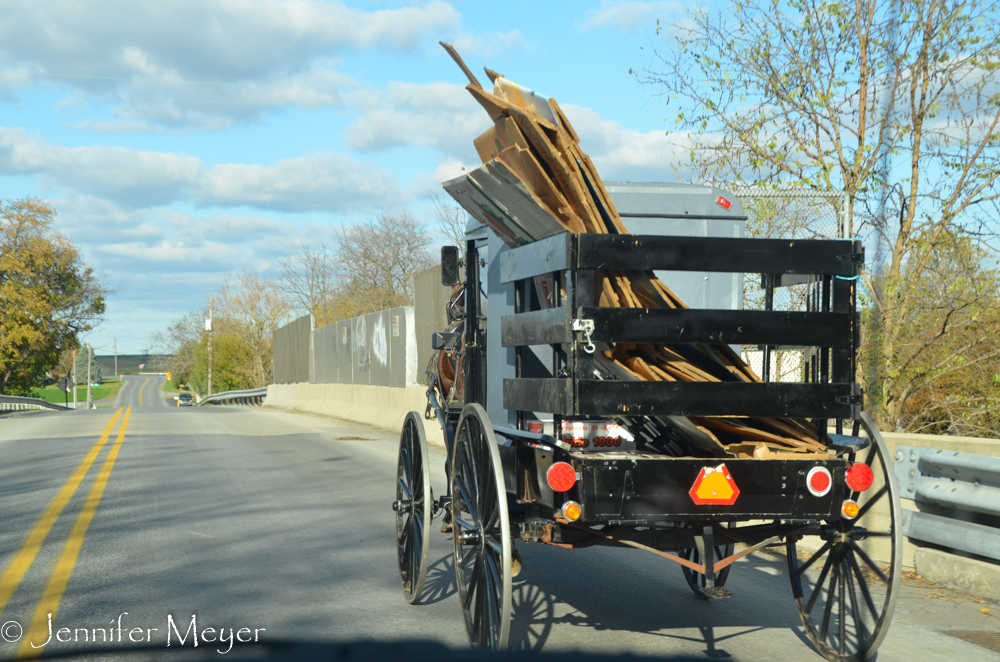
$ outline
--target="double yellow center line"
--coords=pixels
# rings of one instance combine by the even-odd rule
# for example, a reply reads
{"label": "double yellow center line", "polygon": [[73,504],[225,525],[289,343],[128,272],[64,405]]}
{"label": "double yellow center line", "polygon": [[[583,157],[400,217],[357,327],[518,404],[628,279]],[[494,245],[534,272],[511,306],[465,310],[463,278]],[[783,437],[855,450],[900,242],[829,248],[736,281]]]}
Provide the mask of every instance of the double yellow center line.
{"label": "double yellow center line", "polygon": [[[123,442],[131,411],[130,406],[125,412],[116,440],[109,452],[51,575],[31,624],[22,641],[19,657],[33,656],[38,653],[31,647],[31,641],[44,642],[47,637],[48,614],[52,613],[54,618],[82,547],[84,538],[102,497]],[[50,503],[9,566],[0,579],[0,614],[4,610],[35,559],[52,527],[73,496],[110,437],[112,431],[122,412],[118,409],[96,443]]]}

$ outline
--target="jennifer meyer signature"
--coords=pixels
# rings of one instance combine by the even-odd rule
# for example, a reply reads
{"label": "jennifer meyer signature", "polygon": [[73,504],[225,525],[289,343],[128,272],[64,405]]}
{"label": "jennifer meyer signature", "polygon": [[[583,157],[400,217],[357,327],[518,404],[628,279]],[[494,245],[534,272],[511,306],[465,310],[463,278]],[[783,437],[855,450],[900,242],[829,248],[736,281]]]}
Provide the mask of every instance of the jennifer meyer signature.
{"label": "jennifer meyer signature", "polygon": [[[62,627],[55,629],[52,612],[48,614],[48,638],[43,642],[29,642],[32,649],[41,649],[53,642],[66,643],[74,642],[91,643],[124,643],[126,638],[133,644],[150,643],[165,636],[152,634],[160,632],[160,628],[129,627],[122,622],[129,612],[123,612],[106,627]],[[171,614],[167,614],[165,632],[167,648],[175,643],[181,646],[187,645],[189,637],[193,645],[219,643],[220,647],[216,649],[221,655],[231,651],[234,641],[245,643],[258,642],[259,632],[265,632],[265,628],[206,627],[199,630],[196,615],[192,614],[183,633]],[[0,625],[0,638],[7,642],[17,642],[23,635],[23,629],[18,621],[8,621]]]}

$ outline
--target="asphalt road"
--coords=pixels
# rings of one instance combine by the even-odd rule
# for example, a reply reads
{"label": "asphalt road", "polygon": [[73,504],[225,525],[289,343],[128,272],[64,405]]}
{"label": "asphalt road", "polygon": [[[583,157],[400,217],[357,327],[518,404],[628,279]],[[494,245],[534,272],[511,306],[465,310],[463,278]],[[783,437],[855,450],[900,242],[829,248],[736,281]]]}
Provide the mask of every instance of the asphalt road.
{"label": "asphalt road", "polygon": [[115,407],[154,407],[175,406],[176,402],[172,400],[173,394],[163,394],[162,389],[166,377],[162,375],[122,376],[124,383],[118,394],[117,398],[114,404]]}
{"label": "asphalt road", "polygon": [[[429,640],[460,649],[466,643],[455,591],[450,537],[433,531],[426,603],[414,607],[404,603],[396,569],[393,494],[397,443],[395,434],[307,415],[244,407],[176,408],[160,399],[156,376],[130,377],[120,397],[121,409],[23,414],[0,419],[0,634],[14,642],[0,641],[0,658],[146,646],[149,659],[177,659],[179,639],[195,620],[200,637],[257,636],[260,641]],[[803,640],[782,557],[757,555],[736,564],[727,585],[736,597],[708,603],[693,597],[676,565],[643,552],[603,548],[565,550],[539,545],[520,545],[525,568],[515,582],[512,640],[514,648],[762,660],[821,660]],[[999,660],[1000,653],[947,634],[976,630],[1000,639],[1000,607],[930,585],[907,582],[879,661]],[[188,635],[183,652],[218,660],[218,641],[193,649]],[[443,488],[443,454],[434,450],[435,491]],[[48,639],[48,613],[53,613],[53,638],[43,648],[30,649]],[[101,642],[104,629],[116,638],[119,618],[123,641]],[[252,641],[238,650],[242,656],[264,650]],[[87,659],[134,659],[132,653]],[[84,628],[99,641],[81,639]]]}

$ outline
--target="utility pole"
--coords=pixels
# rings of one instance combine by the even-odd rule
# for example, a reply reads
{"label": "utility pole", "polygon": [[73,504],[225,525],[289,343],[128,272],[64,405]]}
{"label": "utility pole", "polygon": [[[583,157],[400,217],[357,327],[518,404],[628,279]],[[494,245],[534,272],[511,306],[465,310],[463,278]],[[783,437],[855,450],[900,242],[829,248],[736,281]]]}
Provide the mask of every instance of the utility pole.
{"label": "utility pole", "polygon": [[207,350],[208,358],[207,381],[207,395],[212,396],[212,364],[213,360],[212,349],[212,333],[213,307],[214,299],[210,296],[209,316],[206,322],[206,329],[208,333],[208,339]]}
{"label": "utility pole", "polygon": [[73,409],[75,410],[77,407],[77,390],[76,386],[77,378],[77,360],[78,352],[74,350],[73,357],[73,381],[74,383],[72,388],[73,392]]}
{"label": "utility pole", "polygon": [[115,337],[114,341],[114,345],[115,367],[115,379],[117,382],[118,378],[117,357],[117,342]]}
{"label": "utility pole", "polygon": [[88,350],[88,367],[87,371],[88,375],[87,384],[87,403],[86,407],[88,410],[93,408],[93,401],[91,387],[92,378],[91,371],[91,365],[93,360],[92,347],[88,342],[87,346]]}

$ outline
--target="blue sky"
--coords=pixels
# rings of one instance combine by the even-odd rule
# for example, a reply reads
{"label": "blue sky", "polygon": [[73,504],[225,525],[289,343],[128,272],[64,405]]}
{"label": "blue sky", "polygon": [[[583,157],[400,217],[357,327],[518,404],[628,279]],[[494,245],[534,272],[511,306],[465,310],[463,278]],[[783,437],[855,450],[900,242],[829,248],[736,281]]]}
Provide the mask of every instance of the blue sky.
{"label": "blue sky", "polygon": [[104,355],[116,337],[121,354],[151,347],[151,335],[188,311],[201,308],[227,274],[247,267],[276,277],[278,260],[296,253],[300,242],[332,235],[332,227],[353,224],[380,210],[409,210],[430,224],[429,197],[462,168],[478,165],[472,139],[490,125],[488,117],[464,90],[465,78],[437,42],[453,43],[477,76],[485,66],[560,102],[605,180],[676,181],[671,164],[681,169],[687,150],[684,135],[668,135],[670,112],[627,71],[649,65],[657,20],[676,20],[680,5],[672,2],[449,2],[221,0],[172,0],[168,2],[5,0],[0,23],[0,198],[31,195],[47,199],[58,211],[57,229],[78,244],[87,259],[116,291],[102,327],[85,337]]}

